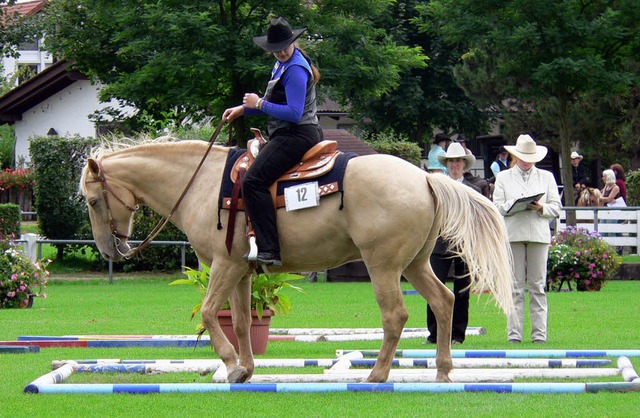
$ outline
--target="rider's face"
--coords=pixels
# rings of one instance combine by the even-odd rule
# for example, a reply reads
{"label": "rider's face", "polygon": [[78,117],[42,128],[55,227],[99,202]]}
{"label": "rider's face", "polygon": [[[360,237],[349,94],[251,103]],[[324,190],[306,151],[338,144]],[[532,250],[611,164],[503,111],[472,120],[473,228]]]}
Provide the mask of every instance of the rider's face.
{"label": "rider's face", "polygon": [[286,48],[280,51],[278,51],[274,52],[274,55],[278,61],[283,62],[285,62],[289,60],[293,54],[295,47],[293,43]]}

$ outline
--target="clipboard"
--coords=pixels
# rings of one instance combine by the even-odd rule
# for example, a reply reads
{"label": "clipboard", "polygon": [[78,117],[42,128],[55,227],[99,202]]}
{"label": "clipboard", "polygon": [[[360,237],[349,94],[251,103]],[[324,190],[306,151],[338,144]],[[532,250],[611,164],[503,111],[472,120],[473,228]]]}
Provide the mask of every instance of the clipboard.
{"label": "clipboard", "polygon": [[516,213],[527,209],[528,204],[536,201],[540,199],[544,194],[544,192],[535,195],[523,197],[516,200],[509,209],[507,213],[511,214],[512,213]]}

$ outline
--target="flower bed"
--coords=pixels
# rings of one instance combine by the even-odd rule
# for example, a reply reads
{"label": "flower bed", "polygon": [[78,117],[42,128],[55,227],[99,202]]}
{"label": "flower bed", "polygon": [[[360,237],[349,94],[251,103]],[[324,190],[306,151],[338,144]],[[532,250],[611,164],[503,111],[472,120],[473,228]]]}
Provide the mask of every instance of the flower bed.
{"label": "flower bed", "polygon": [[45,289],[49,273],[46,269],[47,262],[32,262],[26,254],[12,243],[3,239],[0,243],[0,308],[24,308],[31,307],[34,297],[46,297]]}
{"label": "flower bed", "polygon": [[621,257],[616,253],[615,248],[602,239],[598,232],[590,232],[586,229],[570,226],[565,230],[553,237],[549,253],[547,272],[547,280],[550,290],[560,290],[564,282],[575,283],[578,290],[600,290],[607,280],[611,280],[616,274],[621,264]]}

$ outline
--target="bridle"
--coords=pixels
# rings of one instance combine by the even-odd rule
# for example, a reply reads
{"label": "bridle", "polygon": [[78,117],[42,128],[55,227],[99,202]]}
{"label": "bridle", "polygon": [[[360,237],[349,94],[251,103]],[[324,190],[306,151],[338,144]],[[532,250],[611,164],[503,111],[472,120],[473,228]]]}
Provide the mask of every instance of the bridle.
{"label": "bridle", "polygon": [[104,167],[101,160],[98,161],[99,173],[97,181],[101,184],[101,191],[105,204],[109,221],[109,225],[111,230],[111,234],[114,240],[115,247],[119,254],[124,257],[130,256],[121,252],[119,248],[122,239],[128,240],[129,236],[118,232],[117,227],[110,204],[109,193],[128,210],[133,214],[138,210],[139,206],[137,204],[133,207],[128,204],[119,196],[118,196],[108,184],[106,179]]}
{"label": "bridle", "polygon": [[[113,237],[116,250],[123,257],[128,258],[140,252],[150,244],[153,239],[159,234],[169,221],[179,206],[194,181],[224,125],[226,122],[223,118],[218,125],[209,142],[209,146],[177,201],[168,215],[162,218],[139,246],[131,249],[124,255],[119,248],[123,238],[128,240],[129,236],[118,232],[111,208],[109,198],[109,193],[128,210],[134,214],[137,210],[139,205],[130,206],[109,187],[101,160],[98,161],[99,173],[97,182],[101,183],[102,190],[101,190],[107,211],[111,233]],[[230,143],[231,141],[231,132],[230,134]]]}

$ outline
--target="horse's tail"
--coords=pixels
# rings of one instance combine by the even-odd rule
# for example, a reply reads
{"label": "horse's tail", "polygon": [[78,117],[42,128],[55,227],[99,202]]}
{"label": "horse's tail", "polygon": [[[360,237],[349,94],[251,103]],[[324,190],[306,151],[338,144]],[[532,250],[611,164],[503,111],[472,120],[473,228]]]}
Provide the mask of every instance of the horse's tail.
{"label": "horse's tail", "polygon": [[505,223],[502,216],[492,202],[474,190],[441,174],[427,174],[427,181],[435,200],[436,219],[440,219],[440,235],[449,245],[450,250],[461,257],[468,267],[471,281],[478,292],[489,290],[500,307],[508,314],[513,310],[512,289],[512,255]]}

